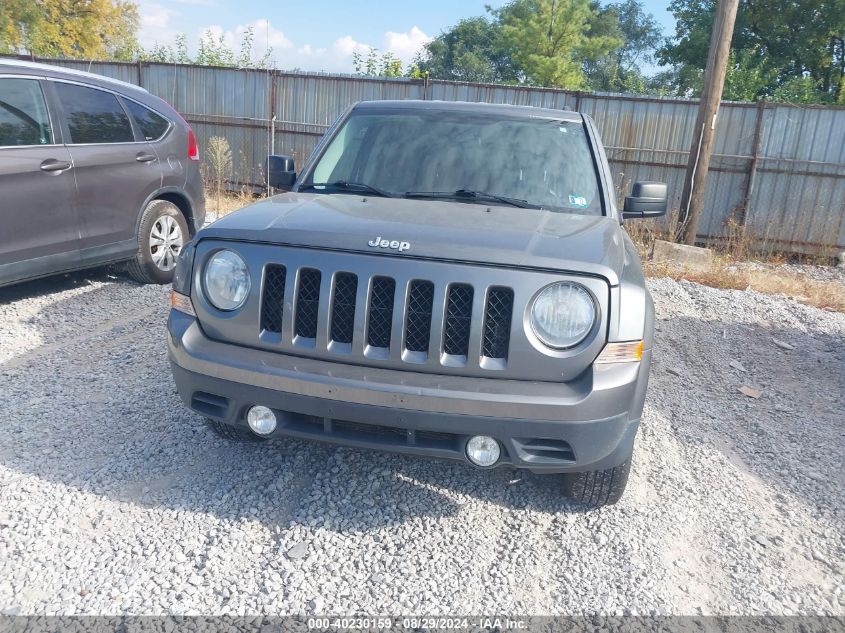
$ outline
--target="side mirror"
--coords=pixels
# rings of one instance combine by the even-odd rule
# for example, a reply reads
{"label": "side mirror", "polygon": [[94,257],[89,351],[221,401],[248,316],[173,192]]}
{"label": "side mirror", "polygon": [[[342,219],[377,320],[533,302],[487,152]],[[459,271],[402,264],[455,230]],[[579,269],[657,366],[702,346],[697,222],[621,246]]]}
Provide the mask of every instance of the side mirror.
{"label": "side mirror", "polygon": [[289,190],[295,183],[297,176],[295,169],[293,157],[284,155],[269,155],[267,161],[267,170],[269,177],[269,183],[271,187],[285,190]]}
{"label": "side mirror", "polygon": [[623,219],[631,219],[657,217],[665,215],[668,204],[667,187],[665,183],[643,181],[634,183],[632,190],[632,195],[625,198],[623,212]]}

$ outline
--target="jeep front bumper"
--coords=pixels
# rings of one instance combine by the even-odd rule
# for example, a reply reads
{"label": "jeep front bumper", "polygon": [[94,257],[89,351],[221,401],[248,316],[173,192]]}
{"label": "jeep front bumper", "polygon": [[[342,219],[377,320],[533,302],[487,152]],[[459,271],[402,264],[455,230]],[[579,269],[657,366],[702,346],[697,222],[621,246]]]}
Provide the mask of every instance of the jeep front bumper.
{"label": "jeep front bumper", "polygon": [[204,335],[196,319],[181,312],[170,311],[168,341],[169,355],[177,388],[186,405],[204,416],[244,428],[247,408],[261,404],[274,410],[280,423],[271,437],[286,436],[467,462],[465,444],[472,435],[489,435],[501,442],[502,456],[498,464],[547,473],[603,469],[619,465],[630,455],[643,406],[648,377],[651,349],[644,350],[643,361],[593,366],[575,380],[562,383],[447,376],[364,367],[291,356],[213,341]]}

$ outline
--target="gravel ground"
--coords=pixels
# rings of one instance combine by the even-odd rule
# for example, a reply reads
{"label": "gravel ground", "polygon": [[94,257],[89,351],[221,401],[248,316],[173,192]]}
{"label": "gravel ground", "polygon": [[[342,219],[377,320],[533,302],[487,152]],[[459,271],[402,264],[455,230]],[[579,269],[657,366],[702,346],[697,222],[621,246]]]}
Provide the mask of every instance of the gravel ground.
{"label": "gravel ground", "polygon": [[[164,341],[166,288],[138,286],[100,270],[0,289],[0,612],[31,614],[209,613],[213,614],[360,613],[845,614],[845,496],[843,454],[845,427],[845,316],[754,292],[724,291],[662,279],[651,281],[659,319],[652,381],[628,491],[619,505],[587,514],[560,501],[558,480],[503,470],[481,472],[459,465],[291,441],[244,446],[219,440],[182,406],[171,382]],[[759,400],[739,393],[743,385],[762,390]]]}
{"label": "gravel ground", "polygon": [[777,264],[758,262],[742,262],[744,263],[730,265],[728,269],[769,272],[776,274],[781,271],[791,274],[803,276],[813,281],[820,282],[836,282],[845,286],[845,265],[831,266],[825,266],[810,264],[795,264],[791,263]]}

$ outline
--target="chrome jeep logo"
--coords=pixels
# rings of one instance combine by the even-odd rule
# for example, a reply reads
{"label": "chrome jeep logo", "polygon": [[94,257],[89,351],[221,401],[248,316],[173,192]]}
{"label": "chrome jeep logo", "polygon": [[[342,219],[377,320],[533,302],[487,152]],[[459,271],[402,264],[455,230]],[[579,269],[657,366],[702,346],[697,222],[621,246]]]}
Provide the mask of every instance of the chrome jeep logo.
{"label": "chrome jeep logo", "polygon": [[405,241],[402,241],[383,239],[379,236],[373,240],[368,242],[368,246],[375,248],[383,248],[396,250],[400,253],[404,251],[409,250],[411,246],[409,242]]}

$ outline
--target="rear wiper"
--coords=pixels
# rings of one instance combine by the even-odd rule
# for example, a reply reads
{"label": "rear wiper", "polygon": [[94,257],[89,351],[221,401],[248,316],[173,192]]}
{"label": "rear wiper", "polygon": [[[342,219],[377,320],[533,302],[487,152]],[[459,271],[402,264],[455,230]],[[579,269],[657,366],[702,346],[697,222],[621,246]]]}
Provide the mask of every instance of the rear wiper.
{"label": "rear wiper", "polygon": [[497,202],[520,208],[526,208],[541,209],[541,206],[529,203],[527,200],[507,197],[485,192],[466,189],[460,189],[455,191],[413,192],[405,192],[405,198],[436,198],[466,200],[476,200],[480,202]]}
{"label": "rear wiper", "polygon": [[344,190],[353,192],[366,193],[373,195],[384,197],[396,197],[396,194],[391,193],[368,184],[338,180],[338,181],[322,183],[312,183],[301,186],[299,191],[321,188],[338,190]]}

